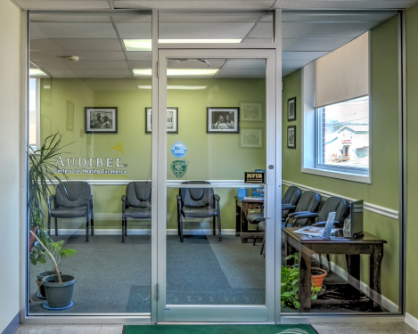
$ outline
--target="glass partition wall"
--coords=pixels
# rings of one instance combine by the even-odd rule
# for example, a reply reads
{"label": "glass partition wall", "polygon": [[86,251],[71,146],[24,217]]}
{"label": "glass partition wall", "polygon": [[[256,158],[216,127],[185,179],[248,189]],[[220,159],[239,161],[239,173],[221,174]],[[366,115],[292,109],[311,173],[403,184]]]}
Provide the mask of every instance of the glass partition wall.
{"label": "glass partition wall", "polygon": [[[31,201],[30,228],[56,257],[63,278],[75,277],[71,307],[58,311],[46,301],[43,295],[44,287],[39,288],[39,280],[55,267],[38,240],[30,236],[29,295],[29,315],[96,314],[151,314],[151,137],[146,127],[146,109],[152,106],[150,78],[137,78],[133,69],[150,68],[151,62],[151,15],[145,11],[142,15],[30,14],[30,78],[38,82],[34,96],[39,96],[37,115],[31,118],[40,120],[40,141],[31,153],[30,162]],[[141,48],[129,48],[131,39],[147,41]],[[44,192],[36,195],[36,185]]]}
{"label": "glass partition wall", "polygon": [[[399,15],[393,12],[336,14],[317,12],[313,13],[283,13],[284,51],[283,129],[283,205],[296,204],[283,211],[284,240],[282,262],[282,283],[284,287],[282,295],[282,314],[287,316],[325,314],[400,314],[402,310],[402,262],[403,232],[400,207],[400,149],[401,138],[399,55]],[[289,58],[296,49],[300,50],[299,59],[315,52],[317,59],[295,71]],[[315,233],[321,234],[331,211],[337,213],[331,224],[331,238],[316,237]],[[292,281],[290,274],[294,267],[299,272],[298,280]],[[378,20],[385,20],[381,25],[375,25]],[[321,38],[321,43],[308,43]],[[321,27],[328,27],[326,32]]]}

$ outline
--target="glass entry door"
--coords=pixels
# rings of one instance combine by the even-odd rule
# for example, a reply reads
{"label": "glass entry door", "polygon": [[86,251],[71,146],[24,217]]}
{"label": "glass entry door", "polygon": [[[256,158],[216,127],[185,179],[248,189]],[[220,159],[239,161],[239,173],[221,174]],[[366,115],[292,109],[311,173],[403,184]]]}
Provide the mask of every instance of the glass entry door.
{"label": "glass entry door", "polygon": [[[164,50],[159,52],[159,102],[158,125],[159,138],[158,199],[158,321],[218,321],[273,322],[280,311],[275,304],[275,296],[279,299],[280,293],[275,284],[277,275],[276,268],[276,239],[280,232],[275,230],[276,174],[276,143],[275,65],[274,50]],[[244,183],[246,172],[259,183]],[[250,217],[265,217],[264,221],[255,220]],[[151,112],[146,118],[151,125]]]}

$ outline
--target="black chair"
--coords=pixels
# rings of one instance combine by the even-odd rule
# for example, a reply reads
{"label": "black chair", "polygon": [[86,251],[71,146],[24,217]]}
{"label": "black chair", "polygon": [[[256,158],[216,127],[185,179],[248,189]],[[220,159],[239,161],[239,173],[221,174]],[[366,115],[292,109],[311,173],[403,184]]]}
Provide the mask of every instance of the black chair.
{"label": "black chair", "polygon": [[[341,225],[347,213],[349,206],[348,202],[342,198],[336,197],[329,197],[320,209],[318,213],[304,213],[302,212],[294,218],[301,219],[308,219],[311,221],[316,219],[317,222],[312,225],[316,226],[321,227],[325,225],[328,218],[329,213],[334,212],[336,213],[334,222],[334,226],[337,225]],[[328,265],[328,269],[331,273],[330,260],[329,254],[326,254]],[[320,263],[322,268],[322,258],[320,253],[319,255]]]}
{"label": "black chair", "polygon": [[122,204],[122,242],[125,243],[125,236],[127,236],[127,218],[138,219],[143,220],[147,220],[151,219],[151,182],[132,182],[127,185],[126,190],[126,195],[121,196]]}
{"label": "black chair", "polygon": [[[178,226],[178,234],[180,238],[180,242],[184,242],[183,229],[183,218],[205,218],[212,217],[213,223],[213,235],[215,235],[216,219],[218,223],[218,241],[222,241],[221,226],[220,207],[219,200],[220,202],[220,197],[214,193],[213,188],[179,188],[179,195],[176,196],[177,200]],[[201,181],[188,181],[181,184],[210,184],[209,182]]]}
{"label": "black chair", "polygon": [[[348,210],[349,205],[347,201],[341,198],[337,197],[329,197],[320,209],[318,213],[312,212],[295,212],[294,220],[296,220],[295,226],[296,225],[302,226],[299,222],[300,219],[308,219],[311,224],[309,225],[320,226],[325,226],[328,216],[329,212],[336,212],[334,224],[339,225],[341,224]],[[316,218],[316,222],[314,225],[313,222]]]}
{"label": "black chair", "polygon": [[[288,214],[287,218],[283,225],[285,228],[288,224],[295,225],[307,225],[310,221],[315,216],[321,202],[322,198],[318,193],[310,191],[306,191],[301,196],[297,205],[293,213]],[[302,214],[307,214],[305,215],[313,214],[313,216],[302,216]]]}
{"label": "black chair", "polygon": [[[295,209],[300,197],[302,192],[299,188],[294,186],[290,186],[286,191],[282,199],[282,221],[284,221],[289,213]],[[252,212],[247,215],[247,219],[250,224],[258,224],[265,220],[263,210],[260,212]]]}
{"label": "black chair", "polygon": [[54,217],[55,221],[55,235],[58,236],[58,218],[71,218],[86,217],[86,242],[89,242],[89,217],[91,222],[91,235],[94,236],[94,225],[93,202],[90,185],[86,182],[80,181],[68,181],[59,183],[56,189],[56,194],[49,197],[48,204],[48,229],[50,234],[51,222],[51,217]]}

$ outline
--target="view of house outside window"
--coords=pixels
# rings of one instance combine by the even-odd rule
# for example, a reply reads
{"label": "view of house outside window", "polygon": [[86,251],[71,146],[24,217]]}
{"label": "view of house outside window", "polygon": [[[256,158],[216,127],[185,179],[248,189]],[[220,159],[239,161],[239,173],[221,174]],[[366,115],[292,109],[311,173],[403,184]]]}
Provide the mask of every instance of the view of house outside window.
{"label": "view of house outside window", "polygon": [[319,145],[318,163],[338,167],[353,167],[357,168],[368,169],[369,165],[369,96],[359,98],[334,104],[318,109],[319,123],[318,121],[319,131]]}

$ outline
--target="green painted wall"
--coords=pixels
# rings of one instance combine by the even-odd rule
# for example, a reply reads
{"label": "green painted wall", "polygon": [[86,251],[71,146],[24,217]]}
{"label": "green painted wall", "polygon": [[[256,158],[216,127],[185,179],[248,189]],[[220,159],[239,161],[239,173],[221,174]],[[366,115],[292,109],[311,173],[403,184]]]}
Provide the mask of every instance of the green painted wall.
{"label": "green painted wall", "polygon": [[[352,198],[363,199],[369,203],[399,211],[399,158],[398,71],[398,22],[396,17],[371,30],[371,90],[370,94],[371,104],[371,162],[372,184],[366,184],[307,174],[301,172],[301,74],[300,70],[291,74],[284,79],[285,87],[283,94],[283,110],[287,110],[287,99],[297,96],[297,121],[287,122],[287,114],[283,112],[283,180],[289,181]],[[384,255],[382,267],[382,294],[397,304],[399,300],[399,221],[381,215],[366,211],[365,218],[365,230],[389,242],[384,246]],[[297,149],[287,149],[286,129],[288,125],[297,125]],[[362,280],[368,283],[368,260],[363,256],[362,263]],[[345,268],[345,260],[341,257],[334,257],[333,261]]]}
{"label": "green painted wall", "polygon": [[407,268],[406,275],[406,311],[416,318],[418,318],[418,288],[416,283],[418,279],[418,267],[415,261],[417,256],[416,237],[418,234],[418,227],[416,220],[415,205],[417,205],[418,193],[418,175],[417,171],[418,159],[417,147],[418,141],[418,134],[414,126],[418,123],[418,97],[416,92],[418,84],[418,5],[407,10],[406,15],[406,73],[407,113],[406,117],[407,121],[407,221],[407,250],[406,264]]}
{"label": "green painted wall", "polygon": [[[188,169],[182,180],[243,180],[244,172],[265,167],[265,83],[263,79],[169,79],[168,85],[199,86],[208,86],[202,90],[168,90],[168,107],[179,107],[179,134],[169,134],[167,140],[168,172],[167,179],[176,180],[170,168],[171,161],[178,159],[172,156],[170,149],[175,142],[182,141],[188,146],[188,152],[184,159],[189,162]],[[120,158],[121,163],[128,164],[128,176],[69,176],[73,179],[94,180],[113,179],[130,180],[149,180],[151,176],[151,135],[145,133],[145,108],[151,106],[151,89],[138,89],[138,85],[144,86],[151,85],[150,80],[116,80],[44,79],[41,83],[41,113],[42,139],[58,130],[64,134],[64,143],[70,143],[63,158],[79,157]],[[207,114],[206,107],[240,107],[243,102],[261,103],[262,122],[240,121],[240,134],[207,134],[206,130]],[[84,107],[100,107],[118,107],[118,134],[84,134]],[[116,214],[121,212],[121,204],[120,197],[124,194],[125,186],[93,186],[95,213]],[[236,189],[219,188],[214,191],[221,197],[221,207],[222,227],[229,229],[235,228],[235,201]],[[263,138],[262,148],[242,147],[241,136],[244,129],[261,129]],[[177,189],[168,189],[168,228],[177,228],[175,195],[179,193]],[[120,219],[115,220],[99,220],[96,224],[96,228],[120,228]],[[63,220],[59,228],[82,228],[83,219],[73,221]],[[68,130],[67,117],[68,109],[74,109],[74,130]],[[210,228],[209,222],[200,225],[195,218],[192,222],[186,223],[185,228]],[[123,143],[123,154],[111,148],[118,143]],[[135,227],[144,226],[144,223],[136,223]]]}

